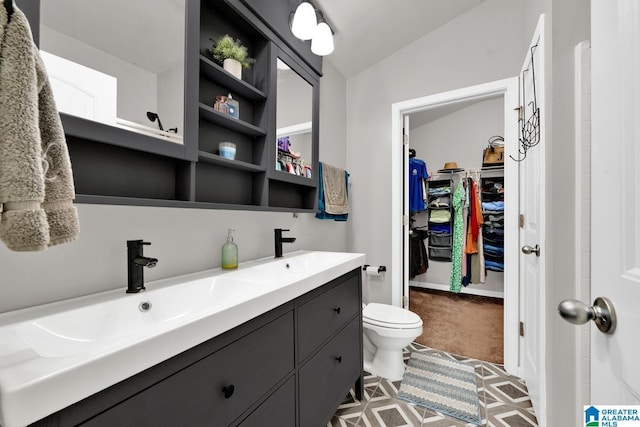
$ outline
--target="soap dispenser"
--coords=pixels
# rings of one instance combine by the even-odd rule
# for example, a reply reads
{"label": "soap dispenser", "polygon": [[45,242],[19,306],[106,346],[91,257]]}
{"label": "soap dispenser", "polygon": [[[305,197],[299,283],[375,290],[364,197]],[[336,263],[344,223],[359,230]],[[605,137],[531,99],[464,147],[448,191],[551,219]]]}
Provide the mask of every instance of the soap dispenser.
{"label": "soap dispenser", "polygon": [[238,266],[238,246],[234,243],[232,233],[235,230],[231,229],[228,229],[228,234],[226,243],[222,247],[221,253],[222,255],[222,269],[236,269]]}

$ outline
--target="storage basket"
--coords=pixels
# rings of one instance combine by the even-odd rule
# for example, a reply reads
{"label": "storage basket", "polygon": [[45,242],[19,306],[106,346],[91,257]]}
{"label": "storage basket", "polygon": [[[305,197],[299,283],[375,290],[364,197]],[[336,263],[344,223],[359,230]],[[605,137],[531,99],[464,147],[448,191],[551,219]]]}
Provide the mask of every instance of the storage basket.
{"label": "storage basket", "polygon": [[431,233],[429,236],[429,246],[440,247],[452,247],[452,235],[444,233]]}
{"label": "storage basket", "polygon": [[451,261],[452,250],[451,247],[433,247],[429,246],[428,252],[430,260],[439,261]]}

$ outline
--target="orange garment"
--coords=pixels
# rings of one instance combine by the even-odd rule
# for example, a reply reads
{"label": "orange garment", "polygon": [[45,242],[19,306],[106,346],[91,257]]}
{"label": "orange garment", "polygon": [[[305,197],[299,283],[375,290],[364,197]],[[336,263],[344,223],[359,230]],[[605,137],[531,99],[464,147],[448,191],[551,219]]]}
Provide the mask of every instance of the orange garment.
{"label": "orange garment", "polygon": [[469,226],[467,230],[467,236],[465,246],[465,253],[470,254],[478,253],[478,237],[480,228],[483,223],[483,219],[480,202],[477,191],[477,185],[474,180],[470,180],[469,202],[470,216]]}

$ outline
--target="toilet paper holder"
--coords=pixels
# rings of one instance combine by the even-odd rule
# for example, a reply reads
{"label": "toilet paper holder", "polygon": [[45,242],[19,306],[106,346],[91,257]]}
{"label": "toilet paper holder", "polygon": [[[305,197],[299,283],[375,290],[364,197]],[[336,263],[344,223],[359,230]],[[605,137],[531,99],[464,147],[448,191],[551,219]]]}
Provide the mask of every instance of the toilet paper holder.
{"label": "toilet paper holder", "polygon": [[[381,265],[383,266],[378,266],[378,273],[382,272],[386,272],[387,271],[386,266],[385,266]],[[363,271],[366,271],[367,267],[371,266],[367,264],[364,264],[362,268]]]}

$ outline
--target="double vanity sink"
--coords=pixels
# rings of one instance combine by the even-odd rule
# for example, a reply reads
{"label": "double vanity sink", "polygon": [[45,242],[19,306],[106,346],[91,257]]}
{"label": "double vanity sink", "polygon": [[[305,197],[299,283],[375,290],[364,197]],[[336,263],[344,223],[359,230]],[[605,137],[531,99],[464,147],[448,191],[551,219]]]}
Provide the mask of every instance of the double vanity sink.
{"label": "double vanity sink", "polygon": [[[331,300],[331,285],[323,295],[318,289],[351,272],[351,286],[356,295],[350,306],[357,307],[361,298],[359,269],[364,263],[364,254],[297,251],[278,259],[268,258],[242,263],[237,270],[229,271],[217,269],[146,283],[147,291],[136,294],[126,294],[124,288],[8,313],[0,315],[0,427],[22,426],[35,422],[225,333],[290,302],[289,317],[295,321],[304,314],[292,314],[308,301],[314,305],[311,298],[304,299],[305,294],[317,293],[314,298],[327,300],[323,304],[341,304]],[[287,368],[290,376],[277,381],[294,383],[293,379],[308,361],[296,351],[295,367]],[[321,352],[320,344],[310,347],[308,359]],[[356,313],[349,322],[356,324]]]}

